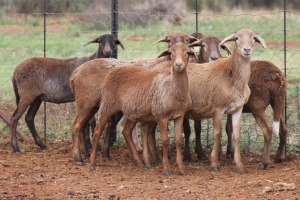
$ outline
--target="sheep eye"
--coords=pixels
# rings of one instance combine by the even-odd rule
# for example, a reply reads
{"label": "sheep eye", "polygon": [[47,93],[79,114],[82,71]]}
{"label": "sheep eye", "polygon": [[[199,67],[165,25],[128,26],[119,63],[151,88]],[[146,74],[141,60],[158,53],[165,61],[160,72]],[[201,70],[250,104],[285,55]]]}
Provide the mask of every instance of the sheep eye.
{"label": "sheep eye", "polygon": [[238,39],[238,37],[235,37],[235,41],[239,40]]}

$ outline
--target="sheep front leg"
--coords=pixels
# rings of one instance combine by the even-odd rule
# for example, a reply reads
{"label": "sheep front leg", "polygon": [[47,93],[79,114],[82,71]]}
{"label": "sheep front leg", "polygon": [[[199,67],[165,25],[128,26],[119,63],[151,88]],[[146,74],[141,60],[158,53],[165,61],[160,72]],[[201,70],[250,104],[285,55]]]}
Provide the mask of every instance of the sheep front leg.
{"label": "sheep front leg", "polygon": [[179,170],[179,175],[184,175],[186,174],[185,169],[184,162],[183,164],[182,149],[182,129],[184,117],[180,117],[174,120],[174,127],[176,143],[176,162],[178,166]]}
{"label": "sheep front leg", "polygon": [[167,124],[168,120],[166,119],[158,119],[158,124],[160,129],[161,137],[162,146],[163,154],[162,164],[163,168],[163,174],[166,176],[170,176],[171,174],[171,168],[168,157],[168,153],[169,141],[167,130]]}
{"label": "sheep front leg", "polygon": [[221,142],[221,138],[222,120],[222,113],[218,112],[213,117],[213,124],[214,142],[213,149],[211,155],[211,164],[212,170],[216,172],[219,171],[220,171],[219,156],[219,147]]}
{"label": "sheep front leg", "polygon": [[241,173],[245,172],[245,169],[241,160],[240,144],[241,136],[240,130],[240,126],[242,111],[242,106],[238,111],[232,114],[232,120],[233,134],[235,143],[234,152],[234,159],[236,166],[236,168],[237,172]]}
{"label": "sheep front leg", "polygon": [[136,124],[136,122],[132,121],[127,119],[124,127],[123,132],[122,132],[127,144],[129,147],[133,157],[136,161],[138,166],[141,168],[145,167],[141,159],[135,146],[133,142],[132,135],[132,131],[134,128]]}

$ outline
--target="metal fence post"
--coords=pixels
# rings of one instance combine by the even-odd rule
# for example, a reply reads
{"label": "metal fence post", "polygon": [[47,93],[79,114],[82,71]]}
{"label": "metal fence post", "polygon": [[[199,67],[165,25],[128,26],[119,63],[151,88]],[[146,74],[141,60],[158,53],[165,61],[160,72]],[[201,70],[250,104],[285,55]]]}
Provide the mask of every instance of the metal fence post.
{"label": "metal fence post", "polygon": [[[47,0],[44,0],[44,14],[43,12],[44,18],[44,51],[43,49],[44,53],[44,57],[46,57],[46,18],[47,4]],[[43,116],[44,120],[44,138],[46,142],[46,131],[47,133],[46,129],[47,115],[46,111],[47,113],[47,106],[45,100],[44,103],[44,118]]]}
{"label": "metal fence post", "polygon": [[198,32],[198,0],[196,0],[196,13],[195,11],[196,19],[196,32]]}
{"label": "metal fence post", "polygon": [[[112,0],[111,11],[111,34],[115,36],[115,38],[118,38],[118,0]],[[116,58],[118,57],[118,47],[116,46],[113,51],[113,56],[111,57]]]}

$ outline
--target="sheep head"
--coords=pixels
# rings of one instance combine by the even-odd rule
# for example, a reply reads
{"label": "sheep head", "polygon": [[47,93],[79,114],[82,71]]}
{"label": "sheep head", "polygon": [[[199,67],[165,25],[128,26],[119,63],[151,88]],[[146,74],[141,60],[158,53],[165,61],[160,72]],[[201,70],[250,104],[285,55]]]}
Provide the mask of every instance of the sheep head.
{"label": "sheep head", "polygon": [[265,49],[266,47],[265,41],[260,37],[261,36],[255,34],[252,30],[248,29],[242,29],[237,32],[226,37],[220,44],[221,45],[222,45],[226,42],[231,41],[235,41],[235,49],[236,47],[238,51],[237,52],[245,58],[250,58],[253,51],[253,47],[255,43],[256,42],[260,43]]}
{"label": "sheep head", "polygon": [[219,48],[220,47],[227,52],[228,55],[232,54],[231,53],[227,46],[223,44],[222,45],[218,45],[222,42],[221,41],[219,38],[212,36],[206,36],[201,39],[196,41],[188,46],[192,47],[199,46],[200,46],[200,53],[201,55],[204,62],[208,62],[216,60],[220,58],[221,56]]}
{"label": "sheep head", "polygon": [[105,34],[92,40],[86,44],[83,46],[85,46],[91,43],[97,43],[99,44],[98,53],[99,54],[98,57],[101,55],[106,58],[108,58],[112,56],[113,49],[114,49],[116,45],[120,45],[124,51],[124,49],[125,49],[123,45],[120,40],[114,37],[113,35],[109,34]]}
{"label": "sheep head", "polygon": [[166,56],[170,56],[172,64],[173,69],[176,71],[183,71],[187,67],[190,55],[195,55],[195,53],[194,49],[189,47],[185,44],[181,42],[177,43],[176,43],[170,47],[164,50],[158,57]]}
{"label": "sheep head", "polygon": [[159,43],[160,42],[166,42],[168,43],[168,47],[172,46],[174,44],[180,42],[187,44],[191,43],[197,40],[198,39],[190,35],[180,32],[174,32],[158,40],[155,44]]}

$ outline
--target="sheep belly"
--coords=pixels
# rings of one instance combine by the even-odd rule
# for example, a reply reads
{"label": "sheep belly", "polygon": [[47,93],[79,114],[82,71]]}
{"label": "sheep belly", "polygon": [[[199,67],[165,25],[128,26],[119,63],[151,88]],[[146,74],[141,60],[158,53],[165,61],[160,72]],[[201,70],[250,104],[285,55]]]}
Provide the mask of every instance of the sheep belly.
{"label": "sheep belly", "polygon": [[41,96],[41,100],[53,103],[62,103],[74,101],[74,96],[71,89],[69,84],[61,84],[63,83],[55,79],[48,79],[44,82],[44,86],[43,93]]}

